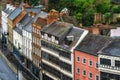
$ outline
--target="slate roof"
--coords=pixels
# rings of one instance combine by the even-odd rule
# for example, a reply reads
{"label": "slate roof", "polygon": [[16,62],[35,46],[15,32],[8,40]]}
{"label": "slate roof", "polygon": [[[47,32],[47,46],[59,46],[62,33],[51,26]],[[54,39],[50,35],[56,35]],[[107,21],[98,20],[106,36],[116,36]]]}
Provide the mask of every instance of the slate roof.
{"label": "slate roof", "polygon": [[17,8],[7,17],[10,18],[12,20],[13,20],[23,11],[19,8]]}
{"label": "slate roof", "polygon": [[99,35],[92,34],[88,34],[82,41],[80,44],[79,42],[79,44],[76,48],[76,50],[87,53],[88,54],[94,55],[97,56],[97,52],[101,50],[105,45],[109,44],[109,43],[112,39],[108,37]]}
{"label": "slate roof", "polygon": [[45,17],[46,19],[48,14],[46,12],[42,11],[37,15],[40,17],[45,19]]}
{"label": "slate roof", "polygon": [[66,46],[66,44],[64,44],[65,42],[65,38],[62,42],[63,44],[60,45],[65,49],[70,50],[76,45],[76,44],[82,35],[85,30],[80,28],[74,27],[74,25],[70,32],[66,35],[66,37],[69,36],[74,36],[74,39],[71,44]]}
{"label": "slate roof", "polygon": [[[26,28],[23,28],[29,25],[33,18],[31,17],[33,16],[28,16],[28,14],[26,14],[23,18],[18,24],[18,25],[15,26],[14,30],[20,34],[21,36],[22,34],[22,29],[25,29],[26,31]],[[28,31],[30,30],[28,29],[27,29]]]}
{"label": "slate roof", "polygon": [[[78,28],[69,23],[56,21],[57,22],[54,22],[51,24],[44,27],[43,28],[41,32],[43,32],[54,36],[59,38],[59,45],[64,49],[69,51],[70,50],[75,46],[78,41],[85,30],[83,29]],[[73,36],[74,40],[69,44],[66,44],[68,40],[67,39],[66,40],[67,36]]]}
{"label": "slate roof", "polygon": [[26,8],[24,9],[28,12],[32,12],[31,11],[35,13],[39,14],[41,10],[40,8],[35,8],[37,7],[33,8],[35,7],[28,7],[30,8]]}
{"label": "slate roof", "polygon": [[100,51],[97,53],[101,54],[115,56],[119,56],[120,58],[120,39],[116,39],[112,41],[111,40],[110,44],[105,47]]}
{"label": "slate roof", "polygon": [[42,29],[42,32],[49,33],[49,34],[57,37],[60,38],[67,32],[71,29],[73,25],[68,23],[56,21],[52,23],[53,24],[48,25]]}

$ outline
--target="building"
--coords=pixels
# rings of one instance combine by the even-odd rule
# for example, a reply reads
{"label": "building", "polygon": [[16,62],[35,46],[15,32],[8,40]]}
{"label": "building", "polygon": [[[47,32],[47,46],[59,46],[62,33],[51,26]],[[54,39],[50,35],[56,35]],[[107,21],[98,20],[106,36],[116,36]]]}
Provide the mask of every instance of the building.
{"label": "building", "polygon": [[8,47],[11,52],[13,51],[13,47],[11,46],[13,46],[12,42],[13,44],[13,29],[18,22],[26,15],[26,12],[23,6],[21,10],[21,8],[16,8],[8,17]]}
{"label": "building", "polygon": [[[98,35],[90,34],[88,34],[76,48],[74,52],[74,80],[100,80],[100,73],[98,69],[98,57],[97,52],[102,49],[102,47],[106,46],[104,45],[108,43],[109,39],[109,38]],[[104,79],[103,79],[101,80],[106,80]]]}
{"label": "building", "polygon": [[38,18],[33,22],[35,23],[32,23],[32,57],[33,61],[32,59],[33,64],[37,67],[33,68],[35,69],[34,72],[35,70],[34,74],[37,76],[40,76],[40,71],[41,57],[41,33],[40,32],[43,27],[43,26],[47,25],[47,13],[42,11],[38,14]]}
{"label": "building", "polygon": [[99,60],[98,58],[99,62],[98,60],[99,67],[101,78],[101,80],[120,80],[120,40],[118,39],[119,40],[115,40],[108,42],[110,43],[103,48],[103,49],[98,52],[99,54]]}
{"label": "building", "polygon": [[52,80],[52,79],[56,80],[73,80],[74,75],[73,68],[74,70],[73,66],[74,68],[73,61],[74,57],[73,56],[73,51],[74,49],[81,40],[87,35],[88,31],[86,30],[85,30],[75,27],[72,24],[64,22],[62,22],[56,21],[44,27],[43,28],[41,32],[42,37],[41,44],[41,53],[42,61],[41,65],[42,69],[41,71],[43,76],[43,80],[49,80],[47,79]]}
{"label": "building", "polygon": [[6,43],[8,41],[6,40],[8,35],[8,17],[12,12],[15,8],[13,5],[9,4],[7,4],[5,9],[2,10],[1,19],[2,30],[2,34],[3,36],[2,37],[6,38],[4,39]]}
{"label": "building", "polygon": [[117,37],[119,38],[120,36],[120,27],[115,28],[117,29],[111,29],[110,32],[110,37],[118,38]]}
{"label": "building", "polygon": [[38,67],[40,67],[40,64],[39,66],[41,59],[40,53],[41,51],[41,46],[40,42],[41,40],[41,36],[40,32],[43,27],[43,26],[47,25],[47,13],[46,13],[42,11],[41,11],[38,17],[34,23],[32,25],[32,48],[33,46],[32,51],[32,53],[33,57],[32,55],[33,59],[33,63]]}

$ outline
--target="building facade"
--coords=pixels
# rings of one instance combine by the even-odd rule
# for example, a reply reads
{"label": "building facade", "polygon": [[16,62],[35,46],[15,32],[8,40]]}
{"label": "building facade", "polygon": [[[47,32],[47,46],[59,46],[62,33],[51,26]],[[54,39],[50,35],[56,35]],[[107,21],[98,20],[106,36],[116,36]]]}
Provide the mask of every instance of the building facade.
{"label": "building facade", "polygon": [[12,6],[14,5],[8,4],[7,3],[6,7],[2,12],[1,21],[2,29],[2,33],[5,39],[5,42],[7,42],[8,30],[8,17],[12,12],[12,11],[16,8]]}
{"label": "building facade", "polygon": [[107,44],[109,40],[109,38],[104,37],[97,35],[92,34],[88,34],[76,48],[74,52],[74,80],[100,80],[100,72],[98,68],[98,59],[97,52],[105,46],[105,44]]}
{"label": "building facade", "polygon": [[99,62],[98,60],[99,67],[101,78],[101,80],[120,80],[120,45],[119,47],[120,43],[119,39],[117,40],[115,40],[111,41],[109,45],[105,46],[102,50],[98,52],[99,54],[99,60],[98,58]]}
{"label": "building facade", "polygon": [[68,23],[56,21],[54,22],[49,25],[44,27],[41,32],[42,37],[41,44],[41,51],[42,63],[41,63],[43,79],[46,80],[46,79],[63,80],[73,80],[73,55],[72,53],[77,44],[85,37],[88,32],[89,31],[83,30],[72,26],[74,25]]}
{"label": "building facade", "polygon": [[25,16],[26,12],[23,7],[21,10],[20,8],[16,8],[8,17],[8,35],[9,33],[8,38],[8,47],[11,52],[13,51],[13,46],[12,48],[13,43],[12,45],[13,41],[13,29],[18,22]]}

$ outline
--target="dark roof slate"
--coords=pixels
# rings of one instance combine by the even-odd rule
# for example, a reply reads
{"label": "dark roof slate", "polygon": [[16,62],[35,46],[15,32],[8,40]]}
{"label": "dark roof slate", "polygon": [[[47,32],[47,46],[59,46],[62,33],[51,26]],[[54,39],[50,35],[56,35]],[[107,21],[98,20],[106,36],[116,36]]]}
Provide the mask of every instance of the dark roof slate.
{"label": "dark roof slate", "polygon": [[97,53],[102,54],[114,56],[119,56],[120,58],[120,39],[113,39],[115,40],[111,41],[111,43],[105,47],[100,51]]}
{"label": "dark roof slate", "polygon": [[82,52],[86,52],[85,53],[97,56],[97,52],[100,50],[112,40],[111,38],[105,36],[90,34],[88,34],[76,48],[76,50],[78,50]]}
{"label": "dark roof slate", "polygon": [[45,32],[50,34],[59,38],[62,36],[71,29],[73,25],[68,23],[56,21],[54,22],[53,23],[49,25],[48,24],[46,28],[45,26],[42,30],[42,32]]}

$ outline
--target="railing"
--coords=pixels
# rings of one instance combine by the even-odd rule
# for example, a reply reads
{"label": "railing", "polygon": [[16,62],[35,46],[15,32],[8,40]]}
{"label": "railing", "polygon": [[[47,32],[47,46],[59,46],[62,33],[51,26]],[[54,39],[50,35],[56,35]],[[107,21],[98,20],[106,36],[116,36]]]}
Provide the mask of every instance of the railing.
{"label": "railing", "polygon": [[120,67],[111,66],[107,65],[99,65],[100,68],[104,68],[109,69],[120,71]]}

